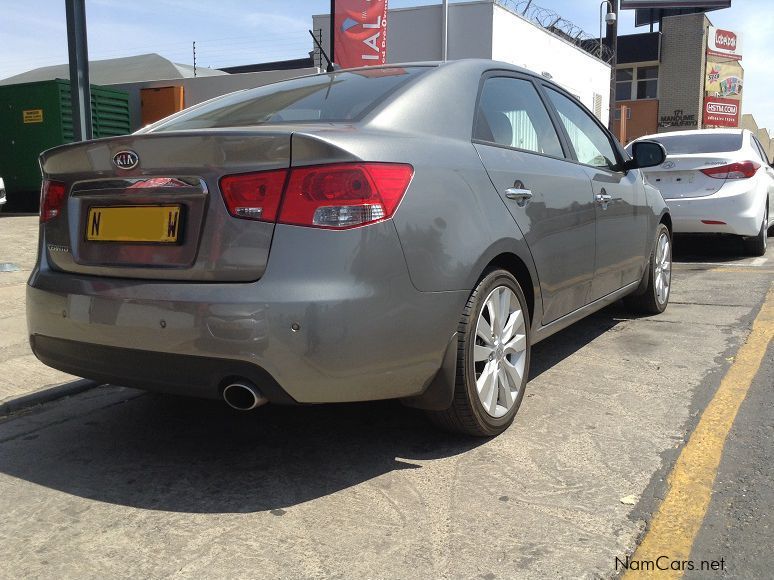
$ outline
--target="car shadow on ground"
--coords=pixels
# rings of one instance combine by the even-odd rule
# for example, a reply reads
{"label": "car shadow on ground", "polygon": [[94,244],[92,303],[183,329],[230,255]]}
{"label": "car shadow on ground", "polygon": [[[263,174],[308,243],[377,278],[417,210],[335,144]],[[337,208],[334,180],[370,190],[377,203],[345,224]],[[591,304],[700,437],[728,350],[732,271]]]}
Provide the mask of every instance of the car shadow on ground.
{"label": "car shadow on ground", "polygon": [[[249,413],[234,412],[221,402],[148,394],[126,389],[123,399],[105,391],[105,401],[116,400],[114,404],[79,414],[71,407],[46,418],[46,426],[5,441],[4,426],[0,422],[0,473],[83,498],[144,509],[192,513],[245,513],[282,509],[322,497],[397,470],[421,469],[421,462],[458,455],[483,444],[486,440],[453,435],[435,430],[421,413],[404,407],[397,402],[287,407],[269,405]],[[100,387],[115,392],[117,387]]]}
{"label": "car shadow on ground", "polygon": [[675,235],[673,247],[673,261],[680,263],[705,262],[733,262],[750,258],[745,251],[743,240],[739,236],[719,235]]}

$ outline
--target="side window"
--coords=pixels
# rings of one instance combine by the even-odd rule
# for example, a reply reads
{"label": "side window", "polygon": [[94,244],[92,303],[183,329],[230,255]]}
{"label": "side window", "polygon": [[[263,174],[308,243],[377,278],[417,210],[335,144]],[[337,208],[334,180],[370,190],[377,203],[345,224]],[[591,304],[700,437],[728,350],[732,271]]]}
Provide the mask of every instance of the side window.
{"label": "side window", "polygon": [[565,157],[556,131],[534,85],[526,80],[507,77],[492,77],[485,81],[475,118],[474,139],[557,157]]}
{"label": "side window", "polygon": [[557,110],[575,151],[579,162],[596,167],[612,168],[617,165],[617,160],[613,146],[606,132],[594,121],[592,117],[577,104],[566,96],[546,86],[546,91]]}

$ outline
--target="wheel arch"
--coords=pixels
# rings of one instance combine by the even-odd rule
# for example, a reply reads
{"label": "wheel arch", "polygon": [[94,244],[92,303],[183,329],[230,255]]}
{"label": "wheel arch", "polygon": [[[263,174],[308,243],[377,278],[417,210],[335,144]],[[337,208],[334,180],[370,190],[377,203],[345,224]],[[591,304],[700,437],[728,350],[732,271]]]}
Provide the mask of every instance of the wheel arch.
{"label": "wheel arch", "polygon": [[673,228],[671,214],[667,211],[665,211],[660,218],[659,223],[663,223],[668,229],[670,233],[670,237],[673,233]]}
{"label": "wheel arch", "polygon": [[526,299],[530,318],[530,325],[532,325],[535,319],[535,302],[536,292],[539,292],[532,275],[529,269],[522,259],[514,253],[508,252],[503,252],[494,257],[486,266],[483,270],[477,282],[484,278],[490,272],[499,269],[506,270],[514,276],[522,288]]}
{"label": "wheel arch", "polygon": [[[522,288],[527,302],[530,319],[530,325],[534,330],[536,310],[541,304],[537,276],[520,256],[512,251],[502,250],[498,252],[491,252],[489,259],[483,259],[481,264],[476,267],[477,274],[471,281],[470,286],[471,292],[487,274],[495,270],[502,269],[512,274]],[[401,400],[407,406],[426,410],[441,411],[449,408],[453,401],[456,378],[457,364],[458,333],[456,331],[447,345],[441,367],[434,377],[429,381],[427,386],[421,395]]]}

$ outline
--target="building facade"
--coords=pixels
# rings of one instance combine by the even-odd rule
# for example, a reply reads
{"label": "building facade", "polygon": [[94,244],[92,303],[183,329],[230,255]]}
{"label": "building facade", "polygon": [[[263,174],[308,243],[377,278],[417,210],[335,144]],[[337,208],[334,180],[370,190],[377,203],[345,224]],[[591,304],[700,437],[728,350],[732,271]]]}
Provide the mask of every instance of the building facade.
{"label": "building facade", "polygon": [[[742,65],[743,48],[741,34],[715,27],[704,12],[663,17],[661,21],[660,31],[619,36],[616,72],[615,132],[625,144],[643,135],[674,131],[721,127],[740,127],[752,129],[772,158],[774,154],[774,143],[766,129],[759,128],[752,115],[742,115],[744,72]],[[626,119],[623,135],[621,129],[621,115]]]}

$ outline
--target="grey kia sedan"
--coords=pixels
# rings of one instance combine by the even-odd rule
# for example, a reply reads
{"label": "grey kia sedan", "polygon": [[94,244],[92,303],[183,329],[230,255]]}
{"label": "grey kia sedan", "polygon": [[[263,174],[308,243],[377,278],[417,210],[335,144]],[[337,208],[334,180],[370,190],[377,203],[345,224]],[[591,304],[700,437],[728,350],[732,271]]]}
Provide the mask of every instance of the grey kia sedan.
{"label": "grey kia sedan", "polygon": [[671,271],[671,219],[661,194],[644,181],[640,168],[662,164],[665,150],[655,142],[638,142],[629,158],[605,127],[564,88],[521,68],[481,59],[345,70],[299,78],[223,96],[173,115],[132,135],[68,145],[44,152],[39,259],[29,281],[27,300],[30,341],[37,358],[55,368],[91,379],[155,391],[224,400],[234,408],[248,410],[264,403],[299,404],[397,399],[425,411],[442,427],[475,435],[494,436],[511,424],[524,395],[532,345],[621,297],[635,311],[658,314],[668,306]]}

